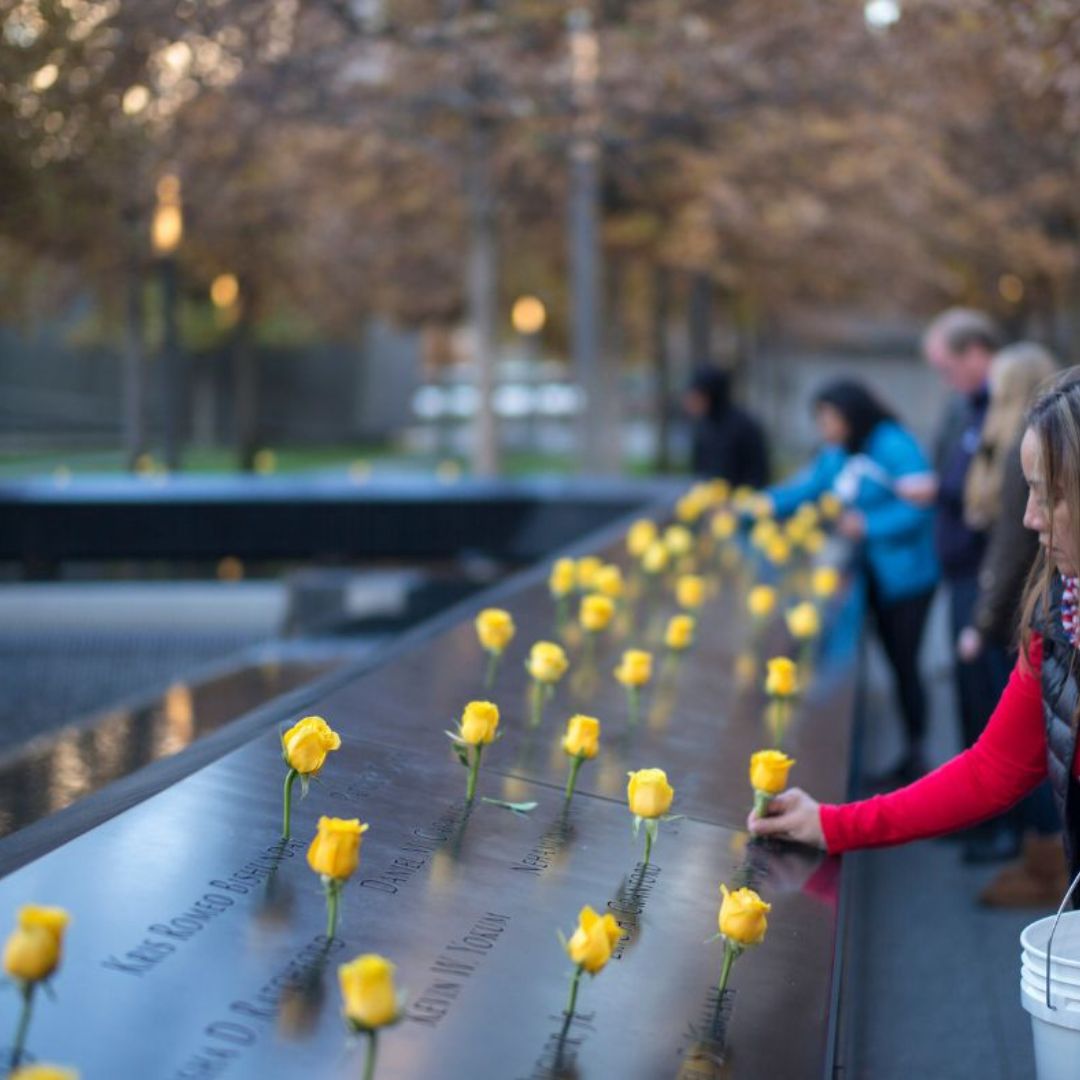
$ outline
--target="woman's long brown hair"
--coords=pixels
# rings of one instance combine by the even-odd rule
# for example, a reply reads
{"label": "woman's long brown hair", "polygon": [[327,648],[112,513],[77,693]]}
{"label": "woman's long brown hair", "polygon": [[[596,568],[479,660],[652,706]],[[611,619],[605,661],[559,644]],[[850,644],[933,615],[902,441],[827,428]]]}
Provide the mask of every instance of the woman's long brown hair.
{"label": "woman's long brown hair", "polygon": [[[1071,530],[1074,534],[1072,548],[1080,553],[1080,367],[1072,367],[1061,373],[1040,394],[1032,406],[1026,419],[1025,430],[1035,434],[1039,442],[1042,474],[1049,505],[1050,546],[1053,546],[1052,519],[1053,507],[1064,498]],[[1021,656],[1027,660],[1036,612],[1049,612],[1051,590],[1055,569],[1047,549],[1041,548],[1027,578],[1022,601],[1020,629]]]}

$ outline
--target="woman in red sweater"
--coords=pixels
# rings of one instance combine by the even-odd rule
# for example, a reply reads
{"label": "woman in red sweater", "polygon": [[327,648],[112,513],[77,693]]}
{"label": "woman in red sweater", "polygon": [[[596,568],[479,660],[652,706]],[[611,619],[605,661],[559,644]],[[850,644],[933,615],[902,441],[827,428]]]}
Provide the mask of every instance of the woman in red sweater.
{"label": "woman in red sweater", "polygon": [[1041,549],[1028,581],[1024,600],[1020,657],[1003,694],[981,737],[973,746],[922,779],[892,793],[842,805],[820,804],[803,790],[791,789],[771,800],[767,816],[750,815],[747,826],[755,835],[779,837],[822,847],[831,853],[901,843],[962,829],[1004,811],[1048,777],[1065,828],[1063,833],[1071,880],[1080,870],[1080,747],[1077,736],[1080,701],[1080,627],[1078,608],[1080,567],[1080,367],[1064,372],[1031,407],[1021,446],[1022,466],[1029,490],[1023,525],[1038,534]]}

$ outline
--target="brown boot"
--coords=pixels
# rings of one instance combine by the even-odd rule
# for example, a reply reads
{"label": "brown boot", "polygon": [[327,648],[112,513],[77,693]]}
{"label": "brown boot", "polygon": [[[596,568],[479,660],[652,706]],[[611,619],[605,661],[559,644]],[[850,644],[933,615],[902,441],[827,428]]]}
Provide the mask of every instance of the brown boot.
{"label": "brown boot", "polygon": [[1014,908],[1023,907],[1057,908],[1069,884],[1060,835],[1049,836],[1029,833],[1024,840],[1021,858],[1003,869],[979,894],[979,902],[985,906]]}

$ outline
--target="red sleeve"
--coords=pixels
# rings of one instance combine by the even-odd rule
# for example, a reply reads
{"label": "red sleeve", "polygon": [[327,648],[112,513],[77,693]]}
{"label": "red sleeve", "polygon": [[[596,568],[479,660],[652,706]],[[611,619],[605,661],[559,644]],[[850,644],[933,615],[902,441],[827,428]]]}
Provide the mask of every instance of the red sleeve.
{"label": "red sleeve", "polygon": [[832,854],[848,850],[889,845],[948,833],[971,825],[1009,808],[1046,777],[1045,732],[1041,699],[1042,640],[1035,635],[1029,651],[1029,666],[1019,661],[985,729],[975,745],[916,782],[894,792],[843,805],[821,805],[820,820],[828,851]]}

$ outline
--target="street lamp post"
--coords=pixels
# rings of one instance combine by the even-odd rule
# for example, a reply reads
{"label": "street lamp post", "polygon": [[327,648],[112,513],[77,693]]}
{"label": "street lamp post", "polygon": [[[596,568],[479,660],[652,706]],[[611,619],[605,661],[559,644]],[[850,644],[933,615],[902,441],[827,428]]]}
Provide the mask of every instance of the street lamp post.
{"label": "street lamp post", "polygon": [[181,459],[180,432],[181,396],[182,392],[178,322],[177,316],[178,286],[176,252],[183,237],[183,217],[179,178],[168,173],[160,179],[156,187],[157,202],[152,225],[152,245],[158,264],[162,295],[163,332],[161,361],[162,365],[161,377],[164,460],[166,468],[172,471],[179,469]]}

